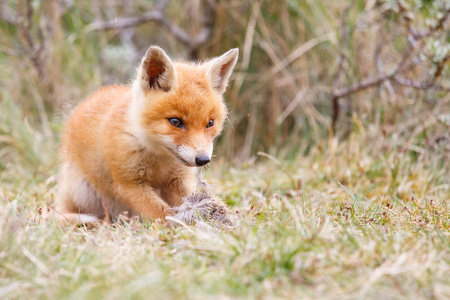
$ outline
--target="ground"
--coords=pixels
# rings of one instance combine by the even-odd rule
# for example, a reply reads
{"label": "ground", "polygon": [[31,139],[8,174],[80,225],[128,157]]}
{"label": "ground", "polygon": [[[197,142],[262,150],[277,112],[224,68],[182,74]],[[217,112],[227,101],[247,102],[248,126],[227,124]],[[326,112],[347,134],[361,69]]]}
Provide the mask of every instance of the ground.
{"label": "ground", "polygon": [[43,222],[38,212],[39,208],[53,203],[57,184],[57,144],[51,138],[31,136],[32,129],[16,128],[24,141],[23,152],[5,166],[1,175],[0,198],[0,298],[5,299],[105,299],[236,298],[258,298],[391,299],[450,298],[450,236],[449,180],[448,152],[436,146],[414,144],[396,136],[386,136],[378,128],[360,127],[344,140],[329,138],[312,145],[306,144],[288,159],[280,159],[261,152],[250,162],[232,164],[217,156],[204,174],[216,193],[228,203],[235,222],[235,228],[215,229],[209,226],[169,226],[154,222],[102,225],[94,228],[80,227],[59,228],[55,222]]}

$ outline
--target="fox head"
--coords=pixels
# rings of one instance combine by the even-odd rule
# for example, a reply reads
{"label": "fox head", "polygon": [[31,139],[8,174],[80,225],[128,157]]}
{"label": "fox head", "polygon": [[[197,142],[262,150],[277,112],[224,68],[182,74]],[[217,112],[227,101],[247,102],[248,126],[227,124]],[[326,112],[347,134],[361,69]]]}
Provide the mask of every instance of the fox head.
{"label": "fox head", "polygon": [[142,60],[137,71],[137,77],[133,83],[133,97],[130,114],[133,129],[140,142],[154,151],[164,151],[168,152],[181,163],[188,166],[202,166],[207,164],[211,159],[213,151],[213,142],[222,130],[227,111],[222,95],[225,91],[230,76],[238,58],[238,49],[233,49],[218,57],[200,64],[196,63],[173,62],[161,48],[156,46],[151,46]]}

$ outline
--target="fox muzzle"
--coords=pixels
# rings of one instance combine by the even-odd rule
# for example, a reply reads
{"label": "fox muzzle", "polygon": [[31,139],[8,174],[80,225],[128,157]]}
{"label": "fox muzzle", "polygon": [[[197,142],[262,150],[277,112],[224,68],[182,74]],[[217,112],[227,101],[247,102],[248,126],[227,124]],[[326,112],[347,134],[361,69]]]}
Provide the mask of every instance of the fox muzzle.
{"label": "fox muzzle", "polygon": [[210,157],[204,154],[201,154],[196,157],[195,162],[197,166],[203,166],[209,163],[210,161]]}

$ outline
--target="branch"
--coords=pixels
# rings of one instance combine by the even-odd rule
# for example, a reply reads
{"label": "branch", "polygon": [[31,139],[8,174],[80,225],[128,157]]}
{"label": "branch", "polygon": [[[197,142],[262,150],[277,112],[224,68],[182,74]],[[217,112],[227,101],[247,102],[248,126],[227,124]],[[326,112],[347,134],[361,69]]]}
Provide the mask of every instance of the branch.
{"label": "branch", "polygon": [[333,97],[340,98],[344,97],[359,91],[375,86],[395,76],[395,72],[390,74],[383,74],[376,77],[366,79],[353,85],[353,86],[335,91]]}
{"label": "branch", "polygon": [[439,91],[441,91],[450,92],[450,87],[443,87],[445,86],[436,85],[433,83],[425,83],[419,82],[404,78],[396,76],[393,79],[394,82],[400,85],[401,85],[417,89],[425,90],[429,89],[433,89]]}
{"label": "branch", "polygon": [[445,10],[442,15],[441,18],[439,18],[434,26],[432,26],[427,30],[423,32],[421,32],[413,31],[414,37],[417,40],[428,37],[435,32],[444,28],[444,24],[447,20],[450,14],[450,8],[446,10]]}
{"label": "branch", "polygon": [[450,91],[450,88],[434,84],[434,82],[430,83],[425,83],[414,81],[397,76],[397,72],[394,72],[389,74],[385,74],[375,77],[364,80],[350,87],[336,91],[333,97],[340,98],[345,97],[349,95],[380,84],[387,80],[392,80],[396,83],[405,86],[411,87],[417,89],[428,89],[432,88],[439,91]]}
{"label": "branch", "polygon": [[[339,83],[345,57],[341,49],[338,59],[338,67],[333,79],[332,100],[333,111],[332,120],[332,129],[335,130],[340,110],[338,100],[349,95],[381,84],[391,80],[397,84],[417,89],[432,89],[442,91],[450,91],[449,88],[435,84],[437,78],[440,77],[444,66],[449,57],[446,57],[443,62],[437,65],[435,73],[431,81],[422,83],[403,78],[398,75],[411,68],[407,63],[416,51],[420,41],[430,36],[434,33],[444,28],[444,25],[450,13],[450,9],[446,9],[437,21],[435,25],[430,27],[425,31],[419,32],[412,27],[410,18],[405,18],[408,32],[408,44],[404,51],[402,56],[390,73],[383,73],[377,76],[364,79],[349,87],[339,89]],[[343,11],[341,22],[341,32],[342,40],[341,47],[347,42],[348,34],[348,28],[345,28],[345,21],[347,17],[348,11],[351,8],[352,2]],[[375,50],[376,59],[381,51],[383,44],[378,44]]]}
{"label": "branch", "polygon": [[121,29],[139,26],[139,25],[150,22],[157,22],[162,25],[166,27],[176,38],[186,45],[190,44],[190,39],[187,33],[182,29],[176,25],[167,20],[164,15],[161,11],[150,11],[138,17],[134,17],[118,18],[112,21],[99,21],[92,23],[87,26],[85,30],[86,32],[102,30],[115,29]]}
{"label": "branch", "polygon": [[340,49],[339,55],[337,59],[338,65],[336,72],[333,78],[333,93],[332,104],[333,108],[332,121],[332,126],[333,132],[335,132],[337,121],[339,118],[340,112],[339,101],[339,97],[336,97],[336,92],[339,86],[341,74],[343,69],[343,64],[345,59],[344,48],[348,43],[349,34],[349,30],[346,23],[347,23],[348,14],[350,10],[355,4],[355,0],[352,0],[343,10],[341,20],[340,29],[340,33],[342,40],[340,44]]}
{"label": "branch", "polygon": [[34,10],[31,1],[27,0],[28,1],[18,1],[18,11],[20,16],[19,20],[17,24],[18,29],[21,39],[20,45],[23,51],[29,55],[31,62],[41,81],[45,81],[46,77],[45,70],[45,64],[42,58],[42,53],[44,49],[44,40],[42,32],[40,26],[36,27],[36,33],[41,41],[37,41],[32,37],[33,21],[33,16]]}
{"label": "branch", "polygon": [[165,16],[164,11],[168,3],[168,0],[161,0],[155,6],[155,10],[146,13],[138,17],[133,17],[117,18],[111,21],[96,21],[86,26],[85,31],[87,32],[114,29],[122,29],[139,26],[139,25],[150,22],[155,22],[161,25],[171,32],[180,42],[187,46],[192,57],[200,45],[204,44],[207,41],[211,34],[213,7],[208,3],[205,9],[205,19],[202,30],[194,37],[190,36],[186,31],[171,21]]}

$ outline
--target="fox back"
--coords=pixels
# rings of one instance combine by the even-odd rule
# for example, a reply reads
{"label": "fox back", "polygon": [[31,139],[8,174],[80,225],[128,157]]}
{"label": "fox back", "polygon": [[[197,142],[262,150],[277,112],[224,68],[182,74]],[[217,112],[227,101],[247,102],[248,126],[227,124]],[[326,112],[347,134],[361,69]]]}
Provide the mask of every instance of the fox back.
{"label": "fox back", "polygon": [[161,48],[152,45],[143,58],[137,70],[137,75],[131,86],[110,86],[99,89],[79,105],[73,112],[68,120],[63,134],[61,175],[57,197],[56,215],[63,222],[85,223],[108,217],[113,221],[121,215],[130,217],[135,215],[148,219],[163,218],[171,213],[170,207],[181,205],[182,199],[195,191],[199,168],[209,163],[212,157],[214,140],[222,131],[227,112],[222,96],[238,57],[238,49],[233,49],[221,56],[202,63],[173,62]]}

